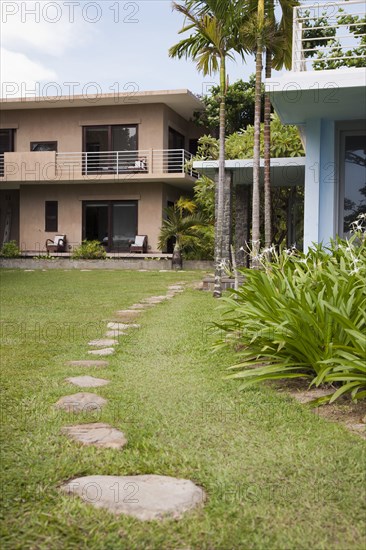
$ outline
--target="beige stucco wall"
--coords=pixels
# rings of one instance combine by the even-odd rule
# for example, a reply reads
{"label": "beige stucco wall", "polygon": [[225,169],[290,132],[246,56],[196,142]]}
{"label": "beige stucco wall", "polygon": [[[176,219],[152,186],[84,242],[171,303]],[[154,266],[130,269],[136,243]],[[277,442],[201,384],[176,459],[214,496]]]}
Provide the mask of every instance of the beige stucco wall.
{"label": "beige stucco wall", "polygon": [[58,141],[58,152],[77,152],[82,151],[82,126],[110,124],[138,124],[138,149],[143,150],[153,148],[160,149],[164,148],[164,111],[165,107],[163,104],[145,105],[136,103],[127,105],[78,107],[74,108],[35,109],[12,111],[1,111],[1,128],[16,128],[15,141],[15,150],[19,152],[30,152],[30,141]]}
{"label": "beige stucco wall", "polygon": [[152,252],[158,252],[157,244],[162,216],[163,202],[163,183],[124,183],[122,184],[104,184],[102,188],[100,184],[84,185],[31,185],[21,186],[20,193],[20,245],[23,250],[43,250],[46,239],[54,237],[54,233],[46,233],[44,229],[45,219],[45,201],[55,200],[59,202],[58,209],[58,233],[67,235],[67,239],[70,244],[79,244],[82,239],[82,200],[138,200],[138,233],[148,235],[148,240]]}

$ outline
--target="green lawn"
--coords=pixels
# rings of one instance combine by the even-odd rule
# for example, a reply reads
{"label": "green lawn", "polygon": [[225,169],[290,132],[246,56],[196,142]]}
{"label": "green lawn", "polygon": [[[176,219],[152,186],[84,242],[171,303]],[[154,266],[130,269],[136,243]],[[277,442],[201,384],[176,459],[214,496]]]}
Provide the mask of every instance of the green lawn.
{"label": "green lawn", "polygon": [[[125,308],[144,297],[163,293],[171,282],[198,279],[198,273],[82,272],[40,271],[34,272],[2,271],[1,320],[3,346],[1,356],[2,400],[2,549],[185,549],[209,550],[252,549],[365,549],[364,442],[340,426],[328,423],[292,400],[267,388],[255,388],[239,394],[235,381],[223,381],[224,368],[236,361],[230,353],[212,354],[206,328],[218,316],[217,303],[209,294],[190,289],[169,302],[158,305],[142,314],[140,329],[123,338],[107,369],[78,369],[64,365],[69,360],[87,358],[88,340],[104,335],[107,320],[111,319],[115,310]],[[59,493],[58,486],[70,478],[96,474],[123,475],[153,473],[190,479],[205,488],[208,498],[205,507],[186,514],[181,520],[145,523],[128,517],[117,517]],[[64,381],[65,377],[90,374],[111,379],[111,385],[91,390],[108,399],[108,404],[99,415],[82,415],[81,420],[107,422],[124,431],[130,441],[123,451],[107,450],[79,446],[60,434],[61,426],[80,422],[80,418],[55,411],[52,406],[61,396],[82,391]]]}

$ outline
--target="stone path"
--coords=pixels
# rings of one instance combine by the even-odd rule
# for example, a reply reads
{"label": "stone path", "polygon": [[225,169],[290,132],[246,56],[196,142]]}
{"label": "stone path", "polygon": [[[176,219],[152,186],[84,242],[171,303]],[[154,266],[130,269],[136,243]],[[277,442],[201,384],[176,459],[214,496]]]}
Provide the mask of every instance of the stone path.
{"label": "stone path", "polygon": [[79,497],[85,502],[91,504],[96,508],[104,508],[117,515],[124,514],[145,521],[169,518],[179,519],[183,513],[203,504],[205,499],[205,491],[189,480],[157,475],[111,476],[97,475],[77,478],[62,486],[61,490],[70,495],[75,495]]}
{"label": "stone path", "polygon": [[121,449],[126,445],[127,441],[124,433],[104,423],[91,423],[89,424],[79,424],[81,425],[63,427],[61,430],[62,433],[68,436],[72,439],[85,445],[91,445],[106,448]]}
{"label": "stone path", "polygon": [[114,348],[102,348],[104,349],[92,350],[87,352],[92,355],[105,356],[111,355],[115,353],[115,352]]}
{"label": "stone path", "polygon": [[82,392],[71,395],[66,396],[59,399],[55,406],[56,408],[64,410],[69,413],[75,413],[91,411],[100,410],[107,402],[107,400],[93,393]]}
{"label": "stone path", "polygon": [[[167,517],[177,519],[185,512],[203,504],[205,500],[205,492],[191,481],[158,475],[116,476],[95,475],[74,479],[62,486],[61,490],[70,495],[75,495],[97,508],[104,508],[115,514],[124,514],[142,520],[160,520]],[[88,342],[88,346],[101,348],[87,351],[91,355],[109,356],[115,353],[115,348],[119,343],[119,337],[127,335],[129,330],[140,328],[140,324],[133,322],[143,314],[144,310],[156,306],[165,301],[173,299],[176,295],[184,291],[184,283],[177,283],[169,286],[165,295],[153,296],[146,298],[124,310],[117,310],[114,315],[115,319],[107,322],[105,338],[99,338]],[[123,449],[127,442],[125,434],[109,424],[95,422],[63,427],[60,432],[81,445],[90,445],[100,448]],[[61,397],[54,407],[71,413],[90,412],[101,409],[108,401],[94,393],[83,392]],[[66,378],[67,382],[83,388],[106,386],[111,380],[85,375]],[[77,360],[67,362],[68,366],[81,368],[108,367],[108,360]]]}
{"label": "stone path", "polygon": [[100,378],[96,378],[92,376],[87,375],[85,376],[71,377],[66,379],[66,381],[70,382],[70,383],[80,387],[98,387],[106,385],[110,383],[110,381],[105,379]]}

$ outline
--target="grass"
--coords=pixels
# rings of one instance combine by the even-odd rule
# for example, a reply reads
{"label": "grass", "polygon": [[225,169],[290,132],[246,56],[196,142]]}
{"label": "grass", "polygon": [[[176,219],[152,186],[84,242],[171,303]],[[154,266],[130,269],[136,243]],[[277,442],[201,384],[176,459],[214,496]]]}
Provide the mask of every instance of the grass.
{"label": "grass", "polygon": [[[197,279],[197,273],[60,272],[56,271],[40,272],[2,271],[2,348],[1,358],[2,396],[2,549],[203,549],[207,550],[252,549],[362,549],[365,543],[364,442],[337,425],[326,422],[288,397],[279,395],[269,388],[252,388],[239,394],[236,382],[222,380],[227,368],[236,359],[230,352],[213,354],[206,327],[218,317],[217,304],[209,294],[190,289],[170,302],[161,304],[143,313],[140,329],[123,338],[117,352],[106,369],[78,369],[64,365],[68,360],[87,358],[88,340],[102,335],[115,310],[125,308],[144,297],[163,293],[171,282]],[[143,522],[127,517],[117,517],[60,493],[57,487],[70,478],[95,474],[126,475],[152,473],[191,479],[206,489],[208,497],[205,507],[187,514],[179,521]],[[52,408],[61,396],[80,391],[64,381],[66,377],[86,373],[112,380],[108,386],[91,390],[108,399],[108,404],[101,413],[71,417]],[[60,434],[60,427],[81,422],[106,421],[125,432],[129,442],[124,451],[106,450],[79,446]]]}

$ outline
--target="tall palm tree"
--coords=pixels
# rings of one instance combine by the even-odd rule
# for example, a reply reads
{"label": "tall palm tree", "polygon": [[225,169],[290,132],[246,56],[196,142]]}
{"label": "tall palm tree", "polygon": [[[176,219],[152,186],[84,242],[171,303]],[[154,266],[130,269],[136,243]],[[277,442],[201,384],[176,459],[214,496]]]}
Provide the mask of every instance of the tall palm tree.
{"label": "tall palm tree", "polygon": [[[299,4],[298,0],[276,0],[281,10],[281,18],[278,24],[276,21],[275,14],[275,0],[266,0],[265,15],[270,25],[270,31],[266,41],[265,60],[265,75],[266,79],[270,78],[272,74],[272,67],[278,70],[284,67],[289,70],[291,66],[293,15],[293,8]],[[272,209],[271,192],[270,167],[271,159],[271,135],[270,131],[271,113],[271,104],[269,94],[266,92],[264,106],[264,212],[265,244],[266,248],[270,247],[272,243],[272,224],[271,213]]]}
{"label": "tall palm tree", "polygon": [[214,297],[220,297],[222,292],[221,284],[223,261],[230,261],[230,237],[223,238],[224,233],[231,233],[230,220],[224,215],[225,205],[225,197],[230,197],[230,183],[225,177],[225,122],[226,108],[225,104],[226,90],[226,62],[228,58],[233,58],[233,50],[238,51],[243,57],[245,48],[239,47],[237,28],[236,13],[234,9],[235,1],[229,4],[220,0],[212,0],[200,1],[188,0],[183,5],[173,1],[173,8],[185,16],[186,23],[179,33],[192,32],[189,36],[170,48],[169,53],[170,57],[189,58],[196,61],[198,70],[207,75],[219,71],[220,79],[219,165],[218,178],[216,189],[215,257],[215,280]]}

